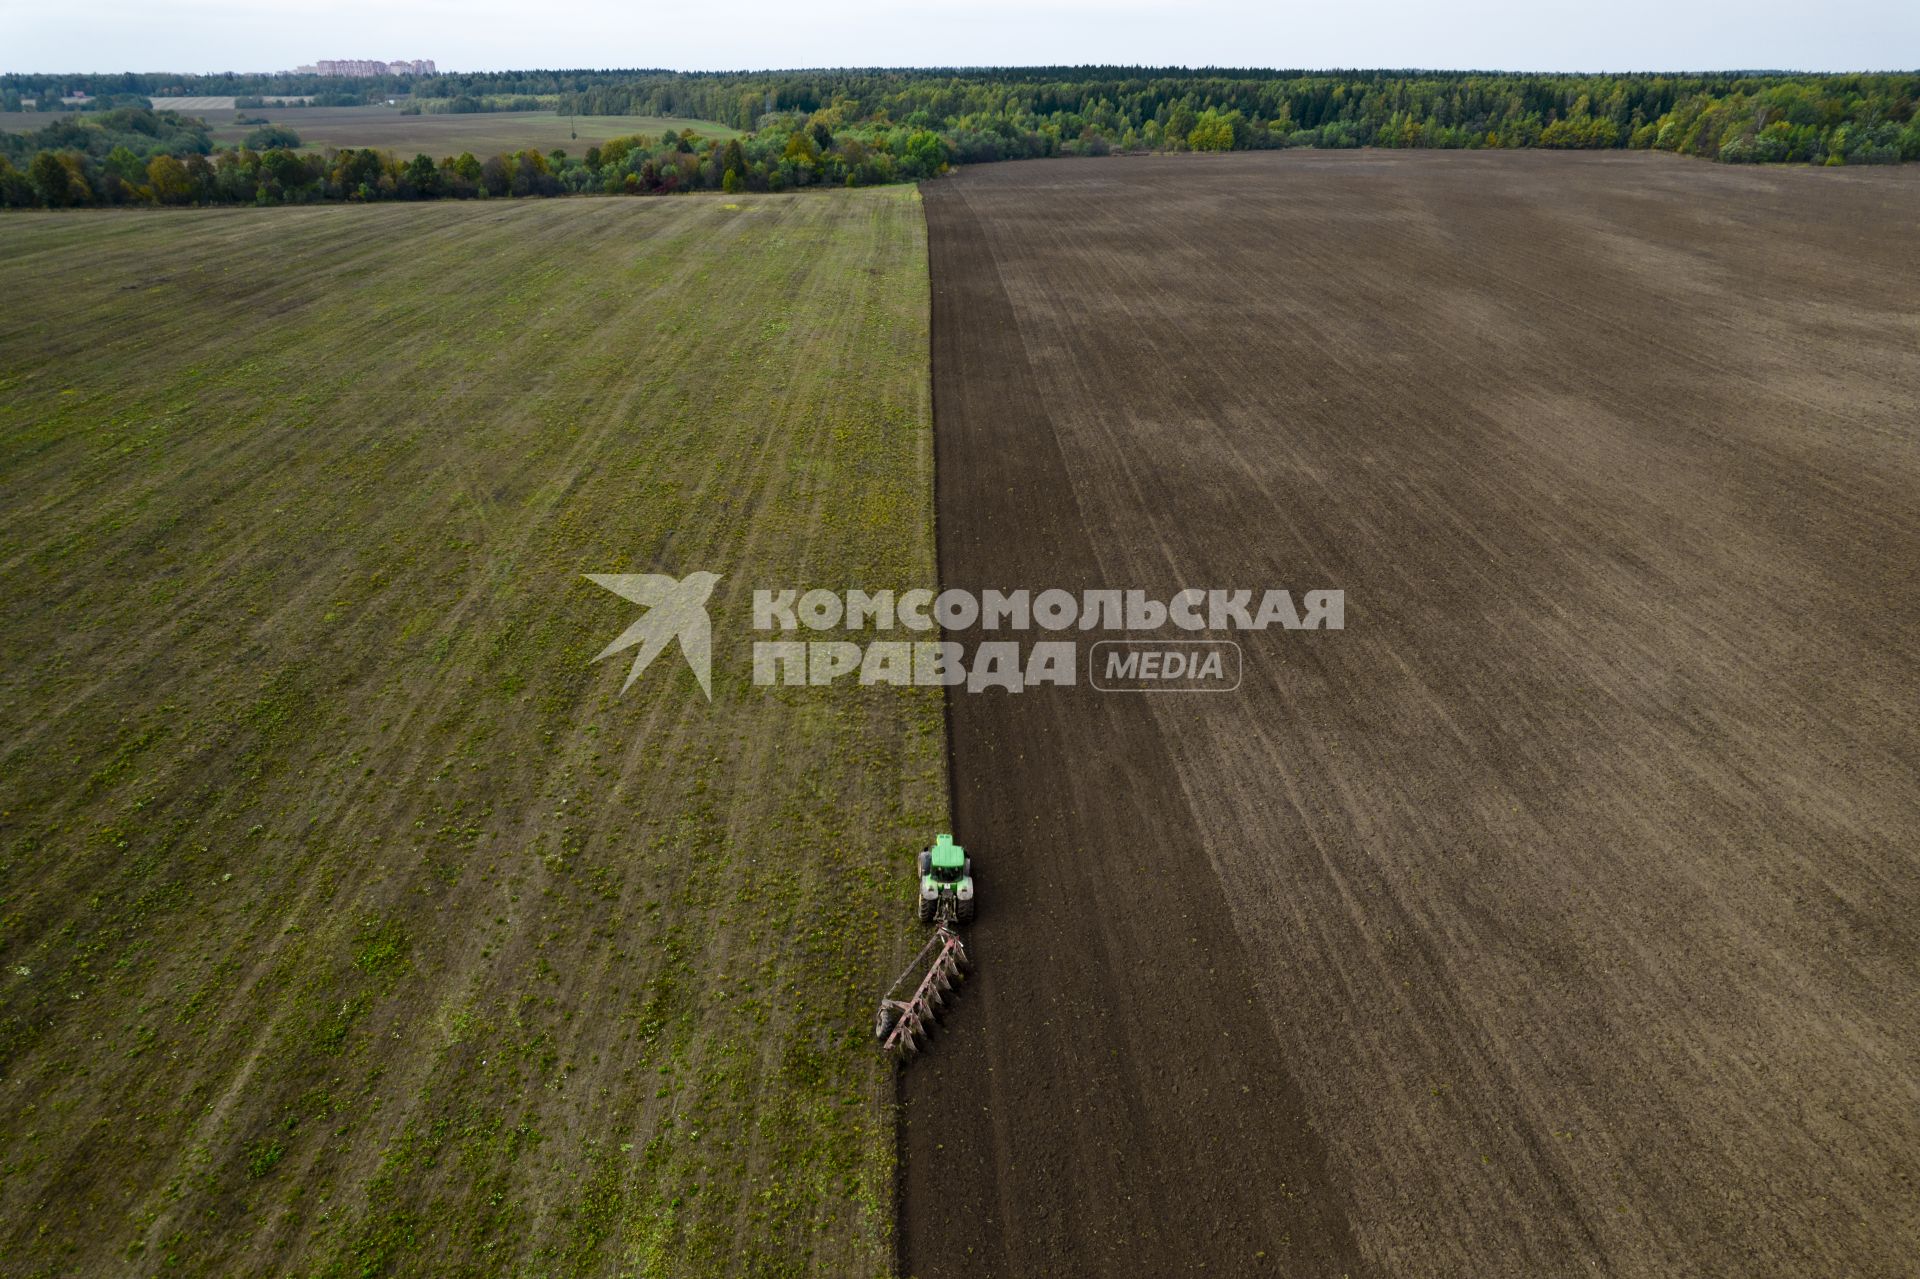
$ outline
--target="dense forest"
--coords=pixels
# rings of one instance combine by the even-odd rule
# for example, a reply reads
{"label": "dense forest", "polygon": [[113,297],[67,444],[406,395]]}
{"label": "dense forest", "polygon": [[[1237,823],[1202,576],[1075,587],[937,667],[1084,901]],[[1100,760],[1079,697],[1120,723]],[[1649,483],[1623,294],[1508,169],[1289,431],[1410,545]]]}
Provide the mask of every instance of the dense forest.
{"label": "dense forest", "polygon": [[[1860,164],[1920,159],[1920,73],[1809,75],[1774,73],[1582,75],[1365,71],[1317,72],[1055,67],[989,70],[835,70],[732,74],[649,71],[514,72],[341,80],[298,75],[189,77],[150,75],[0,77],[0,109],[88,94],[87,109],[50,114],[45,128],[0,136],[0,202],[9,205],[248,202],[584,193],[649,194],[698,189],[771,190],[917,180],[959,163],[1121,151],[1210,151],[1291,147],[1659,149],[1724,162]],[[321,103],[359,103],[405,94],[405,111],[458,112],[538,108],[583,115],[677,116],[713,120],[748,132],[727,143],[668,134],[620,139],[585,151],[406,159],[372,151],[304,152],[286,128],[217,152],[199,122],[149,108],[152,96],[231,95],[246,104],[262,95],[303,94]]]}
{"label": "dense forest", "polygon": [[838,71],[742,75],[645,75],[562,93],[559,109],[585,114],[680,114],[751,128],[768,114],[796,113],[837,126],[877,120],[936,130],[962,162],[1117,149],[1247,149],[1291,146],[1657,148],[1728,161],[1883,162],[1920,158],[1914,114],[1920,75],[1532,75],[1376,72],[1236,72],[1085,68],[1036,68],[986,72]]}

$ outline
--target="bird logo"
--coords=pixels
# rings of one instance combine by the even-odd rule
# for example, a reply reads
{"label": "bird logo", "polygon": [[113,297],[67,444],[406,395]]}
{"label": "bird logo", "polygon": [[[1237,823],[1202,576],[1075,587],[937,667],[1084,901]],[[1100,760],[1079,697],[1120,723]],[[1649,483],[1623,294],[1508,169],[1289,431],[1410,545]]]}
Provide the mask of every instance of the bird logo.
{"label": "bird logo", "polygon": [[648,610],[593,658],[595,662],[638,645],[622,693],[626,692],[670,641],[676,641],[709,702],[711,698],[711,625],[705,606],[720,575],[700,570],[680,579],[658,574],[586,574],[587,579]]}

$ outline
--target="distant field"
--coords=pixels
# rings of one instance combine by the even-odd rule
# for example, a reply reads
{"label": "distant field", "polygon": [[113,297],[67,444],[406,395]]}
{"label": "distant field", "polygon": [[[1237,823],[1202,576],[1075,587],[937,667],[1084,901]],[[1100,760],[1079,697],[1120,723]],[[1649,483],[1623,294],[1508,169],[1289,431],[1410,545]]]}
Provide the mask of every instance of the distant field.
{"label": "distant field", "polygon": [[[641,116],[562,116],[550,111],[404,115],[394,108],[378,106],[336,108],[268,107],[236,111],[229,107],[180,110],[207,120],[216,142],[226,146],[242,141],[258,124],[237,124],[236,116],[288,125],[300,135],[304,149],[367,147],[391,151],[406,158],[421,152],[437,158],[470,150],[479,157],[531,148],[546,152],[557,148],[577,153],[596,143],[637,134],[657,135],[669,129],[723,139],[742,136],[738,131],[714,122],[681,118]],[[0,112],[0,131],[32,131],[44,128],[60,117],[56,113]]]}
{"label": "distant field", "polygon": [[[0,1273],[50,1274],[549,1275],[883,1274],[892,1262],[892,1079],[868,1041],[873,998],[908,946],[910,853],[946,815],[938,689],[760,689],[749,684],[750,589],[794,583],[934,585],[924,231],[915,191],[890,188],[811,195],[7,216],[0,325]],[[640,612],[582,574],[722,572],[713,598],[713,703],[670,650],[624,695],[627,656],[590,660]]]}
{"label": "distant field", "polygon": [[[212,111],[230,111],[235,109],[236,96],[229,95],[180,97],[155,96],[148,99],[156,110],[173,110],[191,114]],[[271,103],[311,101],[311,95],[288,95],[284,96],[268,96],[264,100]]]}
{"label": "distant field", "polygon": [[234,123],[236,113],[293,127],[307,148],[373,147],[405,156],[423,152],[437,158],[469,151],[481,157],[523,149],[584,151],[587,146],[613,138],[643,133],[657,135],[669,129],[720,138],[739,137],[738,131],[712,122],[675,118],[636,116],[563,116],[550,112],[403,115],[393,108],[375,106],[340,108],[255,108],[240,112],[202,112],[221,144],[238,143],[256,126]]}
{"label": "distant field", "polygon": [[235,107],[236,98],[232,95],[220,96],[151,96],[149,100],[156,110],[172,110],[190,113],[213,111],[232,111]]}

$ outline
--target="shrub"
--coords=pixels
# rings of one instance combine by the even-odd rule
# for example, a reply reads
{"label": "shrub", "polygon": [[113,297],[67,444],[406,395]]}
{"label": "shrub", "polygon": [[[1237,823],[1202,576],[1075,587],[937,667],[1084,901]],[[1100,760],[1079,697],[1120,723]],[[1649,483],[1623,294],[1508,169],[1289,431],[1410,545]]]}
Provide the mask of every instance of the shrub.
{"label": "shrub", "polygon": [[296,149],[302,145],[300,137],[295,130],[284,125],[267,124],[250,132],[244,138],[244,145],[251,150],[262,151],[279,148]]}

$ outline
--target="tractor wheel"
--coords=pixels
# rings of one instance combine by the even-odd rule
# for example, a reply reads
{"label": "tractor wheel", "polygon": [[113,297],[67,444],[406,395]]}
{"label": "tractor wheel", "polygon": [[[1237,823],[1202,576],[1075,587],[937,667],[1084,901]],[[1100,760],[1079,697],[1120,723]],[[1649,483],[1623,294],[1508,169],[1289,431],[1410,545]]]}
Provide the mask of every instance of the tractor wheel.
{"label": "tractor wheel", "polygon": [[917,861],[918,873],[923,877],[930,872],[930,850],[922,850],[918,855]]}
{"label": "tractor wheel", "polygon": [[917,902],[916,911],[919,922],[924,923],[933,922],[935,901],[921,896]]}
{"label": "tractor wheel", "polygon": [[957,901],[957,920],[961,923],[969,923],[974,919],[976,901],[972,898],[968,898]]}
{"label": "tractor wheel", "polygon": [[971,861],[970,857],[965,857],[963,861],[962,873],[964,877],[971,878]]}

